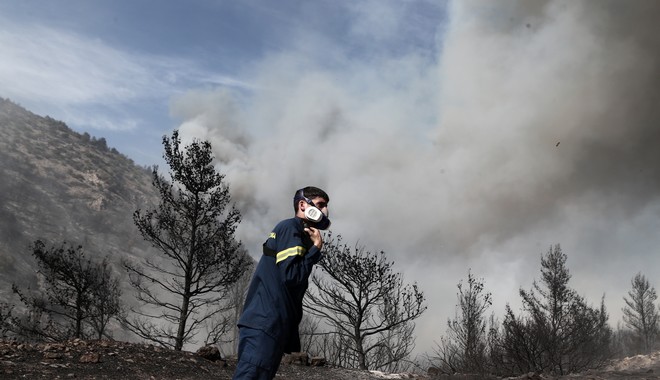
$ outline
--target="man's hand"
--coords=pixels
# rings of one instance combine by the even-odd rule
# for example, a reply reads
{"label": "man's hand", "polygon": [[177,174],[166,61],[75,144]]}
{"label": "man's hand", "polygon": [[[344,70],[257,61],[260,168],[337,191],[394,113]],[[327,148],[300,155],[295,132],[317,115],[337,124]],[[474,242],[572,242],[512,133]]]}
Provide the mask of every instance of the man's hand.
{"label": "man's hand", "polygon": [[313,227],[308,227],[304,228],[304,230],[309,236],[313,243],[319,250],[322,249],[323,244],[323,240],[321,234],[319,230]]}

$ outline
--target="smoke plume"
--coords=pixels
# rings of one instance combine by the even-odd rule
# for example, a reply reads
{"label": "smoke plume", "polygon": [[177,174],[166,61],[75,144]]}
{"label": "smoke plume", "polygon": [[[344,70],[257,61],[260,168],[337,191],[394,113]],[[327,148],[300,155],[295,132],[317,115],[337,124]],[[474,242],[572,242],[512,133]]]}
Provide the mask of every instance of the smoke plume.
{"label": "smoke plume", "polygon": [[[257,89],[248,97],[220,91],[188,94],[172,104],[175,115],[185,120],[180,127],[183,136],[210,139],[244,218],[239,234],[253,256],[258,257],[260,245],[276,221],[292,215],[291,199],[296,189],[308,185],[320,186],[329,192],[333,232],[373,250],[384,250],[410,282],[417,281],[426,292],[430,308],[419,327],[429,337],[417,342],[425,350],[444,333],[445,324],[436,322],[452,316],[457,283],[471,268],[495,297],[494,312],[500,312],[506,302],[515,303],[518,286],[529,287],[540,266],[539,256],[553,244],[561,242],[574,278],[572,285],[596,303],[604,292],[613,318],[621,307],[621,298],[635,273],[660,264],[657,253],[660,206],[660,88],[659,35],[660,1],[489,1],[452,2],[446,28],[438,28],[436,56],[414,50],[395,56],[384,55],[357,59],[342,45],[324,45],[322,53],[315,39],[301,35],[297,49],[268,56],[251,71]],[[321,53],[334,59],[332,67],[320,63]],[[352,29],[364,34],[365,29],[356,24]]]}

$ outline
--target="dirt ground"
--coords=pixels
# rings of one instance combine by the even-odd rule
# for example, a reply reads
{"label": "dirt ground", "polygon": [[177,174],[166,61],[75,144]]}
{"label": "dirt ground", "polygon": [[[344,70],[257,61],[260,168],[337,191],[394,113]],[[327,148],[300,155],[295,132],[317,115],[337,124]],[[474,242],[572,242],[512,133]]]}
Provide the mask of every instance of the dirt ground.
{"label": "dirt ground", "polygon": [[[213,379],[230,380],[236,364],[232,359],[209,360],[191,352],[178,352],[149,345],[112,341],[91,341],[74,340],[64,343],[38,343],[32,344],[0,341],[0,379],[145,379],[180,380]],[[483,379],[483,376],[471,375],[462,375],[392,374],[344,369],[327,366],[314,366],[283,363],[276,377],[277,380],[307,379],[312,380],[361,380],[386,379]],[[649,355],[641,355],[613,361],[605,368],[586,372],[582,374],[558,377],[554,377],[531,373],[508,379],[567,380],[660,379],[660,351]]]}
{"label": "dirt ground", "polygon": [[[12,342],[0,342],[0,379],[147,379],[172,380],[215,379],[228,380],[232,377],[236,363],[230,359],[211,361],[191,352],[179,352],[150,345],[137,344],[115,341],[90,341],[75,340],[64,343],[39,343],[31,344]],[[356,371],[326,366],[316,367],[282,363],[276,378],[280,380],[304,379],[319,380],[367,380],[384,378],[365,371]]]}

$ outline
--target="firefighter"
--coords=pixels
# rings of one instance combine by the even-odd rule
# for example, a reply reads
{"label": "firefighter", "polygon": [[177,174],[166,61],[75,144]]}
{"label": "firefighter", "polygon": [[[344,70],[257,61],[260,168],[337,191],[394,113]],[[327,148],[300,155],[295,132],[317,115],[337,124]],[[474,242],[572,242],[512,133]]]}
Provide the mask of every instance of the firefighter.
{"label": "firefighter", "polygon": [[249,286],[242,314],[238,322],[239,332],[238,361],[233,380],[270,380],[274,378],[279,366],[283,354],[300,351],[300,341],[298,327],[302,318],[303,298],[308,286],[308,279],[314,266],[322,257],[323,238],[320,231],[329,228],[328,209],[329,198],[326,192],[316,187],[309,186],[296,191],[293,201],[295,217],[281,221],[277,224],[263,245],[263,252]]}

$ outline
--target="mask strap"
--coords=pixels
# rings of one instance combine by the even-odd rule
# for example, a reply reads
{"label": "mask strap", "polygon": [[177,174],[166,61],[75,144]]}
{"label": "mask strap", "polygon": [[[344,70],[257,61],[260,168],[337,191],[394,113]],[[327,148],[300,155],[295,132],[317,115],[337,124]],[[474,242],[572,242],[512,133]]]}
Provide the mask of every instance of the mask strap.
{"label": "mask strap", "polygon": [[305,202],[314,207],[318,208],[311,199],[307,198],[304,194],[304,189],[300,189],[296,194],[297,195],[293,198],[296,200],[301,199],[299,200],[304,200]]}

